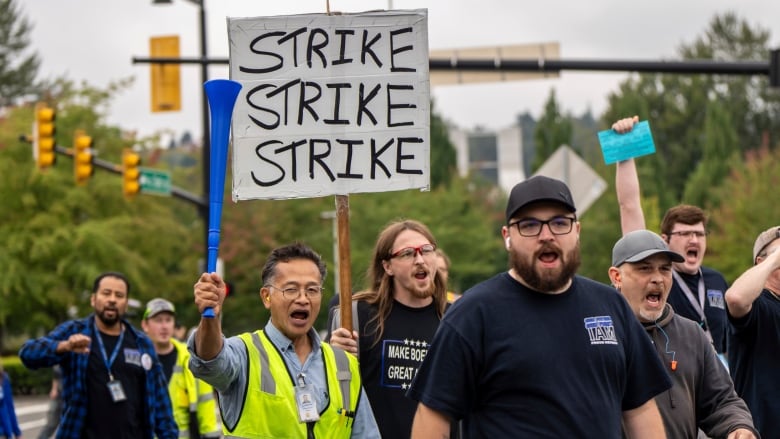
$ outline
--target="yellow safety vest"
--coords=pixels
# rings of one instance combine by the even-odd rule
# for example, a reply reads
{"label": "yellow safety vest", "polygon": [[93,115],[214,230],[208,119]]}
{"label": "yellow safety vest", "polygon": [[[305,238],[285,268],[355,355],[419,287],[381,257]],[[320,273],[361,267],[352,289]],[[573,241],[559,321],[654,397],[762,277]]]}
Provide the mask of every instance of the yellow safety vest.
{"label": "yellow safety vest", "polygon": [[[249,359],[247,390],[237,423],[232,426],[223,424],[223,431],[226,438],[286,438],[307,439],[307,424],[299,422],[294,390],[295,385],[281,355],[262,330],[242,334],[238,336],[246,345]],[[357,360],[343,351],[321,342],[322,351],[328,387],[329,405],[320,410],[320,419],[314,424],[313,433],[316,439],[334,438],[349,438],[360,393],[361,383]],[[348,413],[343,407],[349,407]]]}
{"label": "yellow safety vest", "polygon": [[217,418],[216,403],[212,386],[205,382],[195,378],[188,366],[190,354],[185,345],[178,341],[171,339],[177,353],[177,357],[168,386],[175,421],[179,429],[179,437],[190,438],[189,429],[190,412],[196,412],[199,426],[199,432],[202,437],[211,437],[216,438],[220,437],[220,426]]}

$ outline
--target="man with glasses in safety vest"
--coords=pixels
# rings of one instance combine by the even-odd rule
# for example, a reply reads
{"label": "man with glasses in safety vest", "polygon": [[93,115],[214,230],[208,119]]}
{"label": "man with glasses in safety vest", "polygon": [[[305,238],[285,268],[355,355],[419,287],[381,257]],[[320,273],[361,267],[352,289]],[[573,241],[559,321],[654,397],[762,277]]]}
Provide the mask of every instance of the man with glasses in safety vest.
{"label": "man with glasses in safety vest", "polygon": [[321,257],[308,246],[295,243],[272,250],[262,271],[261,301],[271,314],[270,320],[263,329],[227,338],[222,334],[220,316],[225,295],[225,282],[217,273],[203,273],[194,287],[195,303],[201,313],[209,306],[217,316],[213,318],[202,317],[194,336],[187,342],[191,353],[190,367],[196,376],[218,389],[225,437],[249,438],[278,437],[321,438],[380,438],[369,402],[363,391],[357,360],[352,356],[321,341],[313,326],[320,309],[326,269]]}

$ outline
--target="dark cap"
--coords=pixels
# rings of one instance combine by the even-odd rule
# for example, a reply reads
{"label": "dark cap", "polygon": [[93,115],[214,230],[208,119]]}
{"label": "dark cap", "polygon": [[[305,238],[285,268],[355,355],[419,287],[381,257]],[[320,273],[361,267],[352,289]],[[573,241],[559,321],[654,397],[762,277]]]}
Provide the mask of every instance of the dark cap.
{"label": "dark cap", "polygon": [[756,259],[760,252],[764,249],[776,239],[780,238],[780,226],[775,226],[766,230],[759,234],[754,244],[753,251],[753,263],[756,264]]}
{"label": "dark cap", "polygon": [[155,298],[148,302],[143,317],[144,320],[151,318],[160,313],[164,312],[168,312],[175,315],[175,307],[171,302],[161,298]]}
{"label": "dark cap", "polygon": [[520,209],[532,203],[545,201],[561,203],[569,212],[576,212],[576,210],[571,192],[565,183],[559,180],[540,175],[536,175],[515,185],[511,191],[508,201],[506,211],[506,221],[509,222]]}
{"label": "dark cap", "polygon": [[685,257],[669,249],[667,245],[661,237],[655,233],[648,230],[636,230],[626,234],[620,239],[616,243],[613,248],[612,257],[612,266],[617,267],[627,262],[632,263],[641,261],[653,255],[661,253],[665,254],[670,258],[672,262],[683,262]]}

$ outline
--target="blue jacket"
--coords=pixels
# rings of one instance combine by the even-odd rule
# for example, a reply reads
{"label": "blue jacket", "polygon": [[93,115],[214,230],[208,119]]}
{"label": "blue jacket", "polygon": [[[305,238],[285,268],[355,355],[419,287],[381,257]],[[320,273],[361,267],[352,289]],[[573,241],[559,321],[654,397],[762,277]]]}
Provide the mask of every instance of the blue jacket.
{"label": "blue jacket", "polygon": [[0,437],[18,437],[22,435],[18,424],[13,402],[11,385],[10,380],[5,372],[0,372],[0,381],[2,381],[2,392],[0,392]]}
{"label": "blue jacket", "polygon": [[[89,355],[72,353],[57,354],[56,349],[59,342],[66,340],[73,334],[81,333],[94,339],[94,314],[80,320],[72,320],[61,324],[47,335],[41,338],[29,340],[22,346],[19,355],[25,366],[31,369],[61,365],[63,377],[62,383],[63,387],[64,411],[57,435],[57,439],[81,439],[87,412],[86,375]],[[151,341],[146,335],[132,327],[129,322],[123,320],[124,325],[134,334],[140,352],[151,356],[153,365],[146,373],[145,393],[149,430],[145,434],[145,439],[151,439],[156,435],[158,439],[171,439],[178,438],[178,429],[172,415],[172,410],[165,377]]]}

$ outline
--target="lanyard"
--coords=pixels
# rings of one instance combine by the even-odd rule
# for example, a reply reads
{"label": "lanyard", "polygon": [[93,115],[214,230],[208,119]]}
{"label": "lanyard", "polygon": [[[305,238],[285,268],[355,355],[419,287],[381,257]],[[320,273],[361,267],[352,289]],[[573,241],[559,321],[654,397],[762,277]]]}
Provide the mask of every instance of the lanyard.
{"label": "lanyard", "polygon": [[683,291],[687,299],[698,313],[704,329],[707,336],[711,343],[713,341],[704,311],[705,297],[705,288],[702,271],[699,268],[698,275],[698,303],[696,298],[685,280],[674,270],[672,270],[673,277],[677,282],[679,286]]}
{"label": "lanyard", "polygon": [[112,353],[110,358],[107,358],[106,352],[102,338],[102,337],[95,323],[94,327],[96,336],[100,349],[101,354],[108,372],[110,381],[114,381],[114,378],[111,372],[111,367],[117,356],[122,344],[125,330],[124,325],[120,324],[121,328],[120,334],[116,345]]}

